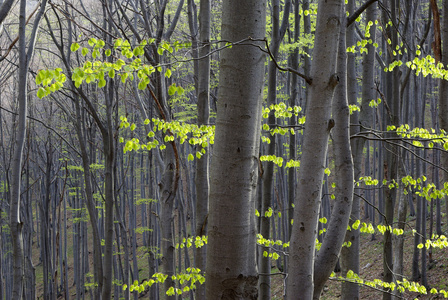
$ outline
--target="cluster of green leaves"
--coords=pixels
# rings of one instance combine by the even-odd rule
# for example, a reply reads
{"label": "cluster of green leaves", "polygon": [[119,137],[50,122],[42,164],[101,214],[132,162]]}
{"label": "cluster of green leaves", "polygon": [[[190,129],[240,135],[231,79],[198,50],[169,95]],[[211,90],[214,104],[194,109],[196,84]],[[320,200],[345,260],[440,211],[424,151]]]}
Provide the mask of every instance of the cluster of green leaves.
{"label": "cluster of green leaves", "polygon": [[421,142],[426,142],[427,147],[432,148],[436,145],[441,145],[444,149],[448,151],[448,137],[445,131],[441,129],[440,133],[436,133],[435,129],[430,129],[430,130],[423,128],[415,127],[417,128],[410,129],[410,126],[407,124],[403,124],[398,127],[391,125],[387,127],[387,131],[394,131],[399,136],[403,138],[410,139],[414,139],[412,142],[415,147],[422,147],[426,146]]}
{"label": "cluster of green leaves", "polygon": [[[70,48],[73,53],[81,49],[81,54],[86,57],[91,52],[92,61],[86,60],[82,66],[74,68],[72,72],[72,80],[77,88],[84,82],[88,83],[96,83],[100,89],[106,85],[106,73],[109,78],[114,78],[117,74],[124,84],[127,79],[134,80],[134,74],[136,73],[139,80],[138,88],[144,90],[150,82],[149,76],[156,71],[161,72],[165,71],[164,75],[169,78],[172,74],[172,70],[162,66],[154,66],[143,63],[140,57],[144,55],[146,45],[156,42],[154,38],[143,40],[133,48],[128,40],[119,39],[115,40],[113,47],[104,50],[105,42],[91,37],[88,41],[90,49],[86,47],[82,47],[77,43],[73,43]],[[62,88],[67,76],[62,73],[62,69],[57,68],[53,70],[42,70],[38,72],[36,79],[36,85],[43,85],[38,89],[37,96],[42,98]],[[165,52],[172,53],[177,50],[186,46],[181,43],[176,41],[173,45],[163,40],[158,46],[158,54],[162,56]],[[174,83],[168,88],[168,94],[173,95],[176,93],[181,94],[185,91]],[[97,59],[101,56],[101,52],[107,57],[114,55],[114,62],[109,62]]]}
{"label": "cluster of green leaves", "polygon": [[[273,216],[274,215],[274,211],[272,207],[269,207],[264,213],[264,217],[269,218]],[[260,212],[256,209],[255,210],[255,214],[258,218],[259,217],[261,216]],[[278,210],[277,215],[280,219],[282,216],[281,212],[279,211]]]}
{"label": "cluster of green leaves", "polygon": [[[282,120],[286,120],[292,117],[293,115],[297,117],[302,110],[301,106],[293,106],[295,107],[288,106],[283,102],[276,104],[272,104],[268,107],[263,108],[262,115],[263,119],[267,119],[272,112],[276,118]],[[278,134],[284,135],[288,133],[295,135],[295,128],[285,128],[276,126],[275,128],[271,128],[269,124],[263,123],[261,128],[265,131],[269,132],[271,136]],[[282,157],[278,157],[274,155],[264,155],[260,157],[260,161],[269,161],[275,164],[282,168],[284,160]],[[294,167],[296,168],[300,167],[300,160],[291,160],[286,163],[286,168],[290,168]],[[270,138],[264,134],[261,138],[261,141],[268,144],[270,143]],[[298,118],[298,125],[303,125],[306,119],[304,115]]]}
{"label": "cluster of green leaves", "polygon": [[146,226],[140,226],[142,227],[138,227],[134,229],[135,233],[139,234],[143,234],[145,232],[151,232],[154,230]]}
{"label": "cluster of green leaves", "polygon": [[[269,239],[264,238],[261,234],[257,234],[257,244],[266,247],[272,247],[276,246],[281,247],[284,249],[289,247],[290,243],[288,242],[284,242],[280,240],[276,240],[276,241]],[[280,258],[280,255],[276,252],[263,251],[263,255],[264,257],[268,257],[273,259],[276,260]]]}
{"label": "cluster of green leaves", "polygon": [[360,180],[355,183],[358,188],[362,182],[363,183],[368,186],[372,186],[378,185],[379,182],[378,179],[374,179],[370,176],[363,176],[365,177],[361,177],[358,179]]}
{"label": "cluster of green leaves", "polygon": [[425,241],[425,244],[421,243],[418,245],[416,246],[420,249],[422,249],[424,247],[427,249],[431,248],[429,247],[442,249],[448,247],[448,240],[446,236],[442,235],[437,235],[433,234],[433,236],[429,239]]}
{"label": "cluster of green leaves", "polygon": [[406,176],[401,179],[405,187],[404,192],[406,195],[408,192],[406,188],[412,188],[416,190],[416,194],[421,197],[424,197],[427,201],[431,201],[433,199],[442,199],[447,193],[448,187],[448,183],[445,183],[443,189],[438,189],[434,183],[426,183],[424,186],[423,184],[428,179],[424,175],[419,178],[415,179],[410,176]]}
{"label": "cluster of green leaves", "polygon": [[[183,287],[182,289],[171,287],[166,291],[166,295],[171,296],[176,294],[180,295],[185,292],[188,292],[192,289],[196,289],[196,283],[203,284],[205,281],[205,277],[201,274],[201,270],[197,268],[187,268],[185,273],[179,273],[170,277],[172,280],[179,283]],[[151,286],[156,283],[163,283],[169,276],[161,273],[155,273],[150,280],[144,281],[140,284],[136,279],[128,288],[127,284],[123,284],[122,288],[125,290],[129,288],[130,292],[136,291],[140,293],[144,292],[145,288]]]}
{"label": "cluster of green leaves", "polygon": [[[187,140],[189,144],[200,146],[200,150],[196,152],[196,156],[199,160],[205,152],[208,146],[214,143],[214,137],[215,125],[205,125],[199,126],[195,124],[191,124],[184,122],[175,121],[169,122],[155,118],[151,119],[153,120],[146,119],[143,124],[147,125],[151,123],[153,129],[146,135],[150,140],[145,144],[141,143],[139,139],[135,138],[126,141],[124,148],[124,152],[142,149],[150,150],[157,147],[161,150],[165,150],[166,146],[164,143],[173,142],[177,138],[181,144],[185,143]],[[135,123],[129,123],[126,117],[121,116],[120,128],[127,128],[133,131],[136,129]],[[162,133],[164,136],[163,140],[164,144],[159,142],[156,137],[156,133]],[[193,154],[189,154],[188,159],[190,161],[194,160]],[[119,138],[120,143],[124,143],[124,137]]]}
{"label": "cluster of green leaves", "polygon": [[182,249],[186,247],[189,248],[194,244],[196,248],[200,248],[208,243],[208,237],[204,235],[203,236],[199,236],[193,237],[183,238],[182,242],[181,243],[177,243],[175,247],[177,249],[181,248]]}
{"label": "cluster of green leaves", "polygon": [[[281,157],[280,157],[273,155],[262,155],[264,156],[260,156],[260,161],[269,161],[275,164],[280,167],[282,167],[284,159]],[[298,166],[300,166],[300,161],[298,161]]]}
{"label": "cluster of green leaves", "polygon": [[[360,278],[358,274],[354,273],[351,269],[346,273],[346,277],[342,276],[335,277],[337,275],[333,272],[330,277],[330,279],[342,281],[347,281],[374,288],[384,288],[389,289],[392,291],[397,290],[401,293],[404,293],[406,290],[410,292],[414,292],[425,295],[428,294],[426,287],[416,282],[409,281],[405,279],[394,282],[389,283],[378,279],[371,280],[371,281]],[[448,293],[444,290],[438,290],[434,288],[430,290],[430,294],[440,294],[444,296],[444,298],[448,298]]]}
{"label": "cluster of green leaves", "polygon": [[[262,115],[264,119],[267,119],[272,111],[274,112],[276,118],[287,119],[292,117],[293,115],[298,116],[302,109],[300,106],[296,106],[292,107],[287,105],[283,102],[281,102],[277,104],[272,104],[268,107],[263,108]],[[305,118],[301,118],[300,120],[299,118],[299,124],[304,124],[305,122]],[[270,130],[268,129],[270,128],[266,129],[264,130]]]}
{"label": "cluster of green leaves", "polygon": [[435,58],[429,55],[423,57],[419,57],[420,53],[420,49],[416,51],[417,56],[411,61],[406,62],[406,66],[415,72],[417,76],[421,73],[425,77],[429,75],[435,78],[440,78],[448,80],[448,70],[446,70],[442,63],[436,63]]}
{"label": "cluster of green leaves", "polygon": [[157,199],[149,198],[141,198],[136,201],[135,205],[144,205],[152,203],[157,203],[158,201]]}
{"label": "cluster of green leaves", "polygon": [[[359,52],[360,54],[367,53],[368,53],[368,50],[366,46],[369,44],[375,46],[373,47],[378,48],[378,43],[374,42],[371,38],[371,34],[370,30],[373,25],[373,21],[370,21],[366,24],[365,29],[365,39],[364,39],[357,41],[356,45],[351,45],[353,46],[348,47],[346,51],[349,53],[355,53]],[[375,25],[377,25],[379,20],[375,20]],[[357,22],[360,22],[360,16],[357,20]]]}
{"label": "cluster of green leaves", "polygon": [[84,287],[88,289],[99,286],[98,285],[98,283],[94,281],[94,275],[91,273],[89,272],[85,274],[86,281],[85,279]]}
{"label": "cluster of green leaves", "polygon": [[64,83],[66,80],[66,75],[63,73],[61,68],[57,68],[53,70],[40,70],[37,75],[35,81],[37,85],[43,85],[43,87],[40,87],[37,92],[37,95],[40,99],[62,88]]}
{"label": "cluster of green leaves", "polygon": [[349,104],[349,108],[350,114],[351,116],[354,112],[359,111],[360,111],[360,107],[357,105],[353,104]]}

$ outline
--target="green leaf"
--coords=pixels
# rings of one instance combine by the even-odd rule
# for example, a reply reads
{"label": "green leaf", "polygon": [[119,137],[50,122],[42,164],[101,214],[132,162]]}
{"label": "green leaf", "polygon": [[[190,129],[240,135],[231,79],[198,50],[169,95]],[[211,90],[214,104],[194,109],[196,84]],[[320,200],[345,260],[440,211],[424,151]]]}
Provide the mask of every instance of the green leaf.
{"label": "green leaf", "polygon": [[94,38],[90,38],[88,42],[89,46],[93,47],[96,43],[97,45],[97,40]]}
{"label": "green leaf", "polygon": [[115,76],[115,70],[113,69],[112,68],[109,72],[109,76],[110,78],[114,78]]}
{"label": "green leaf", "polygon": [[140,90],[144,90],[146,88],[146,84],[145,80],[141,80],[138,85],[138,87]]}
{"label": "green leaf", "polygon": [[107,49],[105,52],[105,54],[108,58],[111,54],[111,49]]}
{"label": "green leaf", "polygon": [[188,156],[188,161],[193,161],[194,159],[193,153],[192,155],[191,152]]}
{"label": "green leaf", "polygon": [[122,83],[125,83],[128,76],[128,73],[122,73],[121,75],[120,73]]}
{"label": "green leaf", "polygon": [[80,47],[81,46],[77,43],[73,43],[70,48],[71,51],[73,52],[77,51]]}
{"label": "green leaf", "polygon": [[165,73],[165,77],[166,77],[170,78],[172,74],[171,70],[169,69],[167,69]]}
{"label": "green leaf", "polygon": [[175,84],[173,84],[169,87],[168,92],[168,93],[171,97],[172,96],[177,92],[175,91],[177,90]]}
{"label": "green leaf", "polygon": [[89,50],[89,49],[84,47],[82,50],[82,55],[85,56],[88,54]]}
{"label": "green leaf", "polygon": [[103,88],[106,84],[106,80],[102,79],[100,79],[98,83],[98,87],[101,88]]}
{"label": "green leaf", "polygon": [[447,142],[446,143],[445,142],[443,146],[444,148],[444,149],[448,151],[448,142]]}
{"label": "green leaf", "polygon": [[39,71],[37,76],[36,77],[36,81],[35,79],[36,85],[40,85],[42,82],[44,78],[45,80],[45,74],[44,74],[45,72],[41,70],[42,71]]}
{"label": "green leaf", "polygon": [[37,93],[37,95],[41,100],[44,96],[45,98],[46,93],[45,89],[41,87],[40,87]]}
{"label": "green leaf", "polygon": [[178,95],[182,95],[184,93],[184,89],[180,86],[179,87],[178,85],[177,90]]}

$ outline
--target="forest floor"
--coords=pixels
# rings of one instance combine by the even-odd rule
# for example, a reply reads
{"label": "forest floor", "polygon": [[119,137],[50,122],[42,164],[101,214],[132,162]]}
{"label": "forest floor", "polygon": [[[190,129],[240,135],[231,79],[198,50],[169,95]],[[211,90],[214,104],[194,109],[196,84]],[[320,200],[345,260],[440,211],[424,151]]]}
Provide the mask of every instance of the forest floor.
{"label": "forest floor", "polygon": [[[383,249],[383,236],[376,233],[374,241],[371,234],[361,234],[360,257],[360,272],[359,277],[365,280],[369,280],[382,279],[383,267],[382,255]],[[441,294],[429,294],[430,288],[442,289],[448,291],[448,248],[442,249],[433,248],[432,251],[432,262],[427,255],[427,263],[430,268],[427,272],[428,286],[428,295],[420,295],[416,293],[405,292],[400,299],[444,299]],[[412,261],[414,242],[414,238],[410,229],[405,231],[404,258],[404,274],[407,280],[411,281],[412,271]],[[341,283],[336,280],[329,280],[320,299],[325,300],[341,299],[340,291]],[[76,286],[73,285],[73,260],[72,235],[69,235],[68,244],[68,273],[70,294],[71,298],[76,298]],[[39,256],[39,249],[33,246],[33,258],[36,268],[36,295],[42,298],[43,290],[42,265],[36,260]],[[283,299],[284,284],[284,280],[283,276],[272,276],[272,300],[278,300]],[[360,293],[360,299],[374,300],[382,298],[382,293],[378,290],[373,289],[365,286],[361,286]],[[147,261],[143,252],[144,247],[139,248],[139,269],[141,278],[148,278]],[[415,218],[408,217],[408,221],[411,226],[415,226]],[[68,231],[72,230],[72,224],[68,224]],[[137,243],[141,246],[143,241],[139,238]],[[91,241],[90,229],[88,239]],[[271,272],[276,272],[277,269],[273,268]],[[429,219],[427,220],[429,233]],[[90,257],[90,264],[92,264],[92,257]],[[341,276],[341,273],[337,273],[336,276]],[[91,249],[91,243],[89,242],[89,249]],[[60,280],[60,274],[57,279]],[[62,296],[57,299],[63,299]],[[421,269],[421,262],[419,266]]]}
{"label": "forest floor", "polygon": [[[432,248],[432,260],[429,259],[429,250],[426,251],[428,269],[427,272],[427,279],[428,283],[427,290],[427,295],[420,295],[416,293],[406,292],[401,295],[402,299],[444,299],[443,295],[439,294],[430,294],[431,288],[448,291],[448,248],[442,249]],[[372,235],[368,234],[362,234],[361,238],[360,253],[360,272],[359,277],[365,280],[369,280],[382,279],[383,273],[383,236],[379,234],[375,235],[375,239],[372,241]],[[412,272],[412,263],[414,243],[414,238],[410,229],[405,232],[404,255],[404,275],[407,280],[411,282]],[[337,281],[328,281],[321,298],[323,300],[341,299],[340,291],[341,283]],[[361,286],[360,293],[360,299],[366,299],[371,300],[378,299],[382,299],[382,293],[378,290],[365,286]],[[415,218],[408,218],[408,222],[413,225],[415,224]],[[421,259],[418,264],[421,271]],[[336,276],[341,276],[341,273],[337,273]]]}

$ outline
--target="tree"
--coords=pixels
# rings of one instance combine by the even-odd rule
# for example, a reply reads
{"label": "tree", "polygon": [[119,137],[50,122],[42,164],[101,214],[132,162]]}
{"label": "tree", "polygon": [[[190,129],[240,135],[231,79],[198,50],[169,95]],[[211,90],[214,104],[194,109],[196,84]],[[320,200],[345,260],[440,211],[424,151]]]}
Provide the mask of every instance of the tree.
{"label": "tree", "polygon": [[[448,80],[440,79],[439,86],[439,91],[438,106],[439,104],[438,116],[440,129],[448,132]],[[445,66],[448,65],[448,5],[448,1],[444,0],[443,3],[443,22],[441,30],[442,40],[442,48],[441,61]],[[440,162],[442,167],[446,170],[448,170],[448,152],[442,152]],[[443,171],[442,182],[448,182],[448,174]],[[447,211],[446,214],[448,223],[448,204],[446,207]]]}
{"label": "tree", "polygon": [[[260,234],[265,238],[270,238],[270,225],[271,219],[264,215],[272,205],[274,181],[274,164],[271,162],[266,162],[263,169],[262,184],[260,227]],[[272,1],[272,15],[271,42],[269,46],[273,58],[277,61],[280,46],[286,32],[289,19],[291,5],[291,1],[286,1],[284,11],[282,22],[280,24],[280,0]],[[264,252],[269,252],[269,247],[264,247],[259,253],[259,271],[260,275],[259,280],[259,299],[270,299],[271,286],[270,282],[271,276],[270,277],[271,261],[269,258],[264,256]],[[268,85],[267,106],[274,105],[277,103],[277,75],[278,71],[276,66],[274,60],[270,60],[268,64]],[[267,155],[275,155],[276,149],[276,137],[273,135],[267,147]],[[272,110],[268,122],[272,127],[277,122],[273,111]]]}
{"label": "tree", "polygon": [[[209,55],[210,49],[210,33],[211,27],[210,23],[211,5],[210,0],[200,0],[199,23],[199,34],[200,40],[199,57],[201,57],[198,63],[198,89],[197,93],[198,101],[198,126],[208,125],[210,121],[210,59]],[[207,234],[207,226],[209,199],[209,153],[207,152],[201,159],[197,161],[196,170],[196,191],[197,195],[196,204],[196,227],[195,232],[196,236],[203,236]],[[200,270],[205,270],[206,264],[206,250],[205,246],[196,249],[196,265]],[[198,300],[205,299],[205,287],[201,285],[198,288],[196,294]]]}
{"label": "tree", "polygon": [[334,121],[331,117],[331,108],[334,90],[339,81],[336,71],[336,65],[340,28],[343,24],[342,15],[344,2],[339,0],[321,1],[318,5],[318,12],[316,24],[316,34],[314,51],[315,55],[311,71],[310,97],[306,113],[306,127],[304,133],[302,150],[301,164],[298,174],[297,197],[295,202],[294,219],[291,236],[287,288],[288,299],[293,299],[299,294],[305,299],[312,299],[314,287],[314,274],[315,240],[317,236],[317,229],[321,199],[322,185],[330,131],[334,126]]}
{"label": "tree", "polygon": [[[41,3],[41,7],[39,13],[36,17],[30,38],[27,44],[26,37],[26,0],[20,0],[19,30],[19,84],[18,89],[19,117],[18,124],[12,170],[11,187],[10,220],[11,236],[13,248],[13,284],[12,295],[14,299],[22,299],[24,270],[24,258],[22,232],[23,225],[20,214],[21,208],[21,184],[22,158],[26,132],[28,85],[28,68],[33,55],[35,42],[38,30],[38,26],[45,9],[47,1],[45,0]],[[0,24],[3,21],[4,17],[0,20]],[[5,5],[12,0],[4,3]]]}
{"label": "tree", "polygon": [[223,2],[222,29],[222,39],[229,42],[248,41],[243,45],[234,46],[222,52],[221,61],[215,141],[211,164],[210,194],[206,278],[206,299],[256,299],[258,278],[255,257],[255,209],[254,204],[258,174],[258,160],[261,120],[261,105],[263,85],[264,54],[257,46],[261,47],[262,43],[247,39],[263,39],[265,31],[265,19],[266,5],[265,1],[252,0],[246,1],[231,0]]}
{"label": "tree", "polygon": [[[367,44],[367,53],[363,54],[362,87],[362,101],[359,114],[355,111],[351,116],[351,124],[359,124],[359,126],[352,126],[350,135],[355,135],[365,131],[373,127],[373,117],[374,109],[369,106],[370,100],[375,99],[374,72],[374,63],[375,49],[373,45],[375,41],[375,33],[376,27],[374,23],[376,18],[376,8],[374,3],[367,8],[366,15],[366,24],[372,23],[368,37],[372,40],[372,44]],[[351,247],[343,247],[341,250],[341,264],[342,274],[346,275],[350,270],[358,274],[359,272],[359,260],[360,234],[358,230],[351,230],[347,232],[345,241],[351,243]],[[362,175],[362,165],[364,144],[366,140],[363,138],[352,139],[351,146],[354,163],[354,178],[357,182]],[[350,105],[357,105],[357,93],[355,84],[356,80],[355,59],[355,54],[350,52],[348,55],[348,75],[352,79],[347,81],[353,85],[348,90]],[[344,298],[351,299],[356,299],[359,295],[359,285],[348,282],[343,282],[341,292]],[[353,201],[350,226],[355,222],[360,219],[360,198],[355,195]],[[355,32],[355,24],[351,24],[347,29],[347,48],[355,44],[354,34]],[[350,14],[354,13],[354,0],[349,0]],[[354,192],[359,195],[361,189],[355,189]]]}

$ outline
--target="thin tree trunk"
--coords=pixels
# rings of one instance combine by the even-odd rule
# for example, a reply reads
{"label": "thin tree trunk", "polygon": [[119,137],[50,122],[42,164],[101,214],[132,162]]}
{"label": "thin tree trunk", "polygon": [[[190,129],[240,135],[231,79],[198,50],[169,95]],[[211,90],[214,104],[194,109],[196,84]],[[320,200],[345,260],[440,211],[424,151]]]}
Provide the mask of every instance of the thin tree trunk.
{"label": "thin tree trunk", "polygon": [[[22,299],[24,272],[24,263],[23,240],[22,234],[23,224],[20,216],[21,198],[20,200],[22,161],[22,157],[26,133],[27,105],[27,91],[28,87],[27,83],[28,67],[34,52],[34,45],[38,29],[38,26],[46,6],[46,0],[41,3],[41,8],[35,19],[29,40],[28,49],[26,43],[26,0],[20,0],[19,23],[19,70],[18,91],[19,114],[18,125],[14,149],[14,155],[12,161],[11,192],[10,211],[10,225],[13,255],[13,280],[12,295],[13,299]],[[7,0],[0,9],[0,13],[7,3],[12,2]],[[0,19],[0,24],[3,20],[4,19]]]}
{"label": "thin tree trunk", "polygon": [[[395,68],[390,74],[388,73],[391,84],[387,84],[390,88],[386,94],[386,101],[390,109],[386,117],[386,124],[399,126],[400,100],[400,81],[399,68]],[[388,283],[393,282],[393,256],[392,233],[389,229],[384,232],[383,253],[383,280]],[[397,146],[391,145],[387,145],[388,151],[385,152],[384,167],[384,178],[391,184],[397,180],[399,153]],[[397,195],[397,191],[396,187],[390,188],[386,186],[384,190],[385,194],[384,202],[385,226],[392,226],[394,221],[394,201]],[[392,22],[396,24],[398,20],[397,16],[398,12],[398,0],[392,0],[390,4]],[[395,48],[398,44],[398,34],[394,26],[388,33],[392,43],[390,47]],[[390,288],[386,288],[383,294],[383,300],[389,300],[392,296]],[[388,53],[388,63],[398,58],[391,57],[391,53]]]}
{"label": "thin tree trunk", "polygon": [[[361,111],[358,118],[358,114],[356,111],[351,117],[351,123],[355,125],[351,127],[351,135],[354,135],[373,127],[374,110],[369,105],[370,101],[375,98],[374,73],[374,65],[375,49],[371,43],[367,45],[368,52],[363,55],[362,88],[362,94]],[[343,277],[350,270],[359,275],[359,253],[360,241],[359,230],[352,229],[346,233],[345,241],[351,243],[351,246],[342,248],[341,253],[341,264]],[[354,177],[355,181],[359,180],[361,174],[363,155],[365,140],[362,136],[351,142],[354,164]],[[344,299],[359,299],[359,285],[344,281],[342,284],[341,297]],[[360,219],[360,201],[359,197],[355,195],[353,199],[350,226],[355,222]],[[349,52],[349,63],[348,76],[352,76],[348,81],[348,85],[352,85],[356,81],[356,77],[354,55]],[[376,16],[376,3],[367,8],[366,13],[366,25],[370,21],[375,22]],[[347,30],[347,46],[351,46],[355,44],[354,35],[354,23]],[[351,86],[348,93],[350,104],[357,104],[357,96],[356,87]],[[373,24],[370,28],[370,39],[375,43],[375,36],[376,26]],[[349,5],[351,9],[350,13],[354,13],[354,1],[350,0]],[[360,194],[360,189],[354,189],[355,193]]]}
{"label": "thin tree trunk", "polygon": [[[210,25],[211,5],[210,0],[201,0],[199,14],[199,36],[200,40],[199,57],[205,57],[198,61],[198,88],[197,92],[198,102],[198,126],[209,124],[210,114],[210,102],[209,98],[210,94],[210,57],[208,54],[210,51]],[[207,235],[207,224],[209,200],[209,156],[209,147],[204,155],[196,163],[196,177],[195,181],[196,187],[196,203],[195,218],[196,222],[195,226],[195,235],[200,236]],[[206,247],[195,248],[195,253],[196,267],[205,272],[206,262]],[[197,300],[205,300],[205,285],[198,285],[195,293]]]}
{"label": "thin tree trunk", "polygon": [[[266,239],[270,238],[270,225],[271,219],[265,216],[265,212],[272,206],[273,188],[274,180],[274,164],[271,162],[266,162],[264,168],[262,190],[262,200],[260,222],[260,234]],[[270,48],[273,57],[277,59],[280,45],[286,31],[285,20],[289,20],[290,1],[285,2],[285,7],[284,18],[282,24],[282,28],[280,28],[280,0],[272,0],[272,32]],[[271,265],[271,261],[269,257],[264,257],[264,252],[270,252],[269,247],[262,247],[259,256],[259,300],[270,300],[271,283],[270,285],[271,278],[270,273]],[[270,60],[268,64],[268,91],[267,106],[277,103],[277,69],[274,61]],[[267,146],[267,155],[275,155],[276,145],[276,137],[269,134],[270,138],[270,142]],[[276,119],[273,111],[268,118],[268,124],[274,126]]]}
{"label": "thin tree trunk", "polygon": [[[446,134],[448,131],[448,81],[440,78],[439,89],[439,99],[438,114],[439,124],[440,130],[444,130]],[[443,24],[441,29],[442,41],[442,57],[441,62],[446,66],[448,63],[448,18],[445,16],[448,16],[448,0],[443,0]],[[442,151],[440,155],[440,163],[442,167],[446,170],[448,170],[448,152]],[[448,173],[443,172],[442,178],[442,182],[448,182]],[[446,222],[448,225],[448,205],[446,205]]]}

